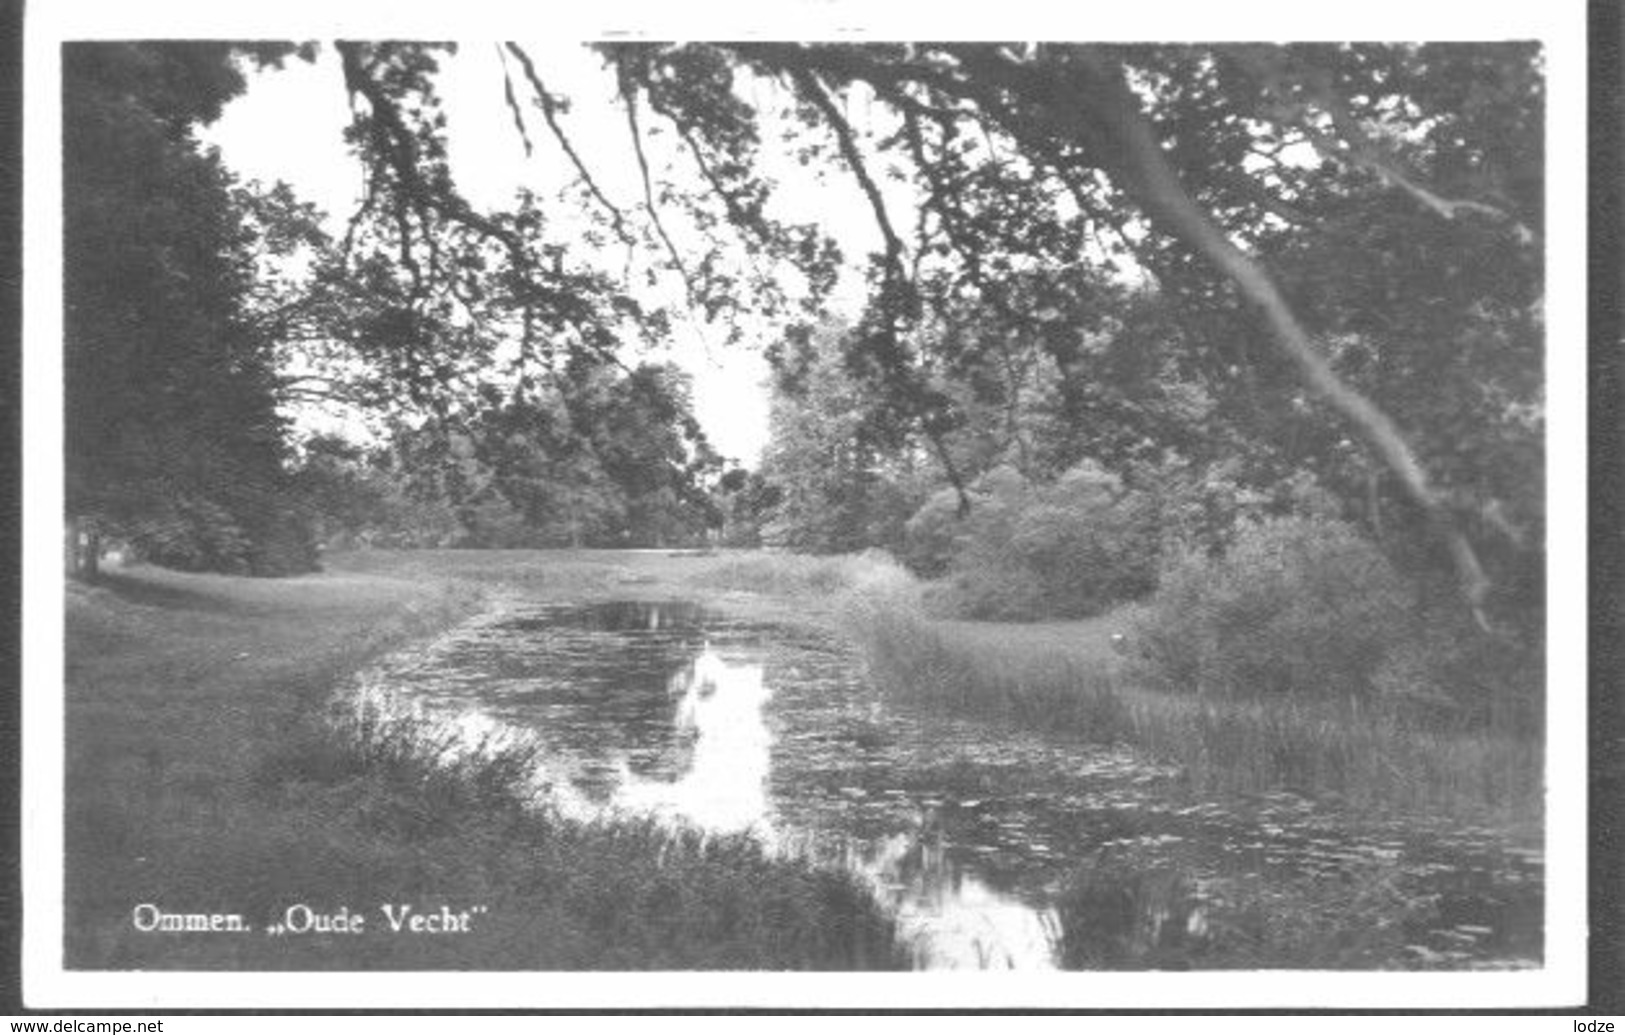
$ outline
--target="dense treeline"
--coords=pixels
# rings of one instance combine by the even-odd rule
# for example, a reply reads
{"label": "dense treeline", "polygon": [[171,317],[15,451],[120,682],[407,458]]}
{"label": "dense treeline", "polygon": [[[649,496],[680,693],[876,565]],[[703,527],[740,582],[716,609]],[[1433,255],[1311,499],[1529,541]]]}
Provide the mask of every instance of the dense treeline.
{"label": "dense treeline", "polygon": [[644,365],[632,370],[581,364],[567,393],[555,390],[532,398],[503,395],[487,386],[473,406],[409,426],[398,426],[384,445],[368,450],[329,436],[308,441],[296,481],[315,511],[325,540],[334,546],[459,547],[675,546],[702,542],[725,518],[705,486],[715,480],[722,465],[690,414],[688,375],[670,365]]}
{"label": "dense treeline", "polygon": [[[1030,356],[1016,380],[943,379],[943,391],[961,397],[963,422],[943,437],[963,484],[955,487],[917,441],[886,449],[863,422],[864,388],[838,361],[843,330],[827,327],[799,345],[799,360],[783,364],[774,397],[773,436],[761,473],[779,494],[761,529],[767,542],[821,554],[884,548],[928,582],[926,602],[939,616],[1018,621],[1086,618],[1114,611],[1139,679],[1168,689],[1216,696],[1381,701],[1442,721],[1528,733],[1539,728],[1544,641],[1538,558],[1525,558],[1524,580],[1498,589],[1498,625],[1486,632],[1460,607],[1449,569],[1431,554],[1432,534],[1424,517],[1382,495],[1369,471],[1349,477],[1349,445],[1322,414],[1299,413],[1302,428],[1283,450],[1258,423],[1226,417],[1213,399],[1222,389],[1198,381],[1102,379],[1097,372],[1116,360],[1156,370],[1156,338],[1149,346],[1128,323],[1164,306],[1144,293],[1088,345],[1095,373],[1085,385],[1067,385],[1068,371]],[[1541,485],[1537,433],[1515,413],[1500,431],[1508,456],[1521,449],[1526,492]],[[1063,415],[1071,392],[1088,392],[1101,402],[1080,416]],[[1163,328],[1176,335],[1179,325],[1165,312]]]}
{"label": "dense treeline", "polygon": [[271,574],[307,570],[314,564],[314,544],[289,502],[285,426],[276,409],[274,343],[257,321],[260,292],[257,261],[284,248],[290,227],[278,209],[286,196],[255,196],[232,179],[216,154],[201,151],[192,133],[245,85],[225,44],[69,45],[64,48],[65,327],[67,504],[81,564],[93,569],[102,535],[116,535],[155,561],[177,567]]}

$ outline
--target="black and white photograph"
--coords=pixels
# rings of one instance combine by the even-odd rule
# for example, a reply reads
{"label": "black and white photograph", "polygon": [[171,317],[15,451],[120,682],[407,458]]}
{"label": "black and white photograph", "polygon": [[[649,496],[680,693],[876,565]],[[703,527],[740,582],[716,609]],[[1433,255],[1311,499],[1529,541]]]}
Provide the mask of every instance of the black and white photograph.
{"label": "black and white photograph", "polygon": [[24,980],[28,1006],[277,1007],[1512,1007],[1584,1002],[1585,713],[1583,7],[1488,4],[1479,25],[1429,3],[1388,22],[1276,20],[1153,2],[1098,22],[1091,13],[792,5],[784,18],[702,5],[632,15],[436,9],[377,25],[295,2],[304,20],[173,19],[71,3],[30,28],[30,90],[51,103],[28,127],[31,303],[25,341]]}

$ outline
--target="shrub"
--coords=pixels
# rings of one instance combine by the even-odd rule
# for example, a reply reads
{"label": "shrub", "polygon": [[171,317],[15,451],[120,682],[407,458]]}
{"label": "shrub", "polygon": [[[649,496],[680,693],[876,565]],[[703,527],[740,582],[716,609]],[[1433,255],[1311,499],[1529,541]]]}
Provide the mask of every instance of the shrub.
{"label": "shrub", "polygon": [[1413,960],[1408,932],[1438,924],[1436,898],[1408,889],[1400,866],[1384,861],[1348,862],[1335,875],[1283,881],[1252,872],[1198,878],[1182,860],[1171,863],[1103,856],[1075,873],[1059,900],[1062,965],[1080,969],[1387,969]]}
{"label": "shrub", "polygon": [[1245,524],[1222,557],[1190,551],[1180,555],[1164,570],[1159,591],[1136,625],[1139,655],[1153,677],[1170,688],[1235,697],[1295,695],[1342,698],[1369,694],[1380,666],[1403,643],[1412,600],[1406,586],[1378,549],[1346,524],[1331,519],[1287,517]]}
{"label": "shrub", "polygon": [[946,488],[932,495],[904,525],[898,558],[910,571],[924,578],[933,579],[947,574],[955,555],[958,542],[966,530],[964,521],[959,514],[959,496],[952,488]]}
{"label": "shrub", "polygon": [[277,577],[302,574],[319,570],[320,564],[315,532],[310,520],[296,509],[285,507],[269,507],[250,529],[253,540],[248,552],[248,566],[250,573],[258,576]]}
{"label": "shrub", "polygon": [[1375,687],[1385,701],[1409,719],[1434,728],[1488,728],[1516,736],[1543,736],[1545,665],[1543,638],[1501,629],[1486,636],[1454,599],[1437,601],[1422,611],[1417,632],[1390,654],[1374,677]]}
{"label": "shrub", "polygon": [[500,495],[491,493],[459,509],[458,516],[464,530],[460,546],[503,549],[539,546],[537,532],[526,521],[524,515]]}
{"label": "shrub", "polygon": [[995,469],[978,482],[971,514],[959,519],[954,493],[938,493],[909,523],[904,559],[920,574],[949,574],[948,587],[937,595],[951,609],[968,617],[994,619],[1080,618],[1097,614],[1119,602],[1144,595],[1153,588],[1159,551],[1154,508],[1147,496],[1126,490],[1119,479],[1090,463],[1072,469],[1051,485],[1033,485],[1009,468]]}
{"label": "shrub", "polygon": [[128,538],[137,556],[158,565],[184,571],[211,571],[242,574],[249,568],[249,554],[253,544],[239,522],[226,508],[211,500],[194,496],[180,496],[171,502],[137,519],[129,529]]}

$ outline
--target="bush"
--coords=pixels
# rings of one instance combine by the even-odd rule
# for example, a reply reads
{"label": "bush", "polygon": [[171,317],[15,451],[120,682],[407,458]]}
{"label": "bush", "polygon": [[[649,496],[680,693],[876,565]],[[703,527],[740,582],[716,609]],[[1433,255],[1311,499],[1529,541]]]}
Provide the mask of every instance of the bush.
{"label": "bush", "polygon": [[1075,874],[1059,900],[1062,966],[1072,969],[1381,969],[1410,963],[1415,957],[1408,932],[1439,924],[1436,898],[1408,888],[1401,867],[1385,861],[1349,862],[1334,875],[1284,881],[1253,872],[1196,878],[1192,864],[1104,856]]}
{"label": "bush", "polygon": [[251,529],[253,540],[248,552],[248,569],[252,575],[267,577],[282,577],[303,574],[320,570],[319,550],[312,522],[296,509],[284,506],[269,508]]}
{"label": "bush", "polygon": [[212,571],[233,574],[246,573],[253,542],[235,517],[224,507],[212,500],[191,496],[182,496],[137,519],[128,530],[128,539],[137,557],[155,564],[183,571]]}
{"label": "bush", "polygon": [[1051,485],[1033,485],[1009,468],[995,469],[977,483],[971,515],[958,518],[956,497],[951,491],[934,496],[909,523],[903,558],[920,574],[949,574],[949,587],[937,595],[949,608],[967,617],[993,619],[1081,618],[1095,615],[1122,601],[1142,596],[1154,587],[1159,550],[1155,514],[1148,497],[1125,489],[1119,479],[1090,463],[1072,469]]}
{"label": "bush", "polygon": [[456,545],[469,547],[504,549],[528,548],[540,545],[538,532],[528,524],[523,514],[499,494],[487,494],[483,498],[458,509],[458,517],[465,532]]}
{"label": "bush", "polygon": [[1180,555],[1164,570],[1159,591],[1137,623],[1138,654],[1152,675],[1169,688],[1230,697],[1295,695],[1338,698],[1367,696],[1383,663],[1404,645],[1412,599],[1407,587],[1377,548],[1346,524],[1331,519],[1287,517],[1243,525],[1229,550],[1217,557],[1193,551]]}
{"label": "bush", "polygon": [[1375,687],[1384,700],[1411,721],[1435,728],[1490,729],[1515,736],[1543,737],[1544,715],[1545,656],[1541,637],[1519,636],[1516,631],[1499,630],[1489,636],[1476,627],[1454,598],[1435,602],[1423,611],[1418,632],[1390,654],[1374,677]]}

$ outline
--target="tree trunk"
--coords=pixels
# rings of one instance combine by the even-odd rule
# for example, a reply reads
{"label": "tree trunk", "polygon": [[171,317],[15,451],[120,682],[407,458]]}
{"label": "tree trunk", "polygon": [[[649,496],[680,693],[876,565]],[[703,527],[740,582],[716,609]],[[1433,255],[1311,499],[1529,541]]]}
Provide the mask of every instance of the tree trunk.
{"label": "tree trunk", "polygon": [[87,581],[95,581],[100,576],[101,537],[92,520],[74,516],[68,519],[66,561],[69,575]]}
{"label": "tree trunk", "polygon": [[1344,417],[1422,509],[1447,548],[1455,566],[1460,592],[1480,625],[1487,628],[1484,608],[1490,584],[1472,547],[1454,521],[1448,507],[1397,424],[1371,400],[1341,378],[1317,348],[1268,273],[1226,237],[1221,229],[1185,190],[1156,139],[1138,101],[1126,86],[1117,67],[1090,57],[1085,63],[1093,80],[1087,103],[1073,114],[1089,140],[1110,142],[1116,168],[1112,170],[1157,225],[1186,243],[1236,285],[1242,295],[1261,309],[1277,348],[1295,365],[1302,380]]}

